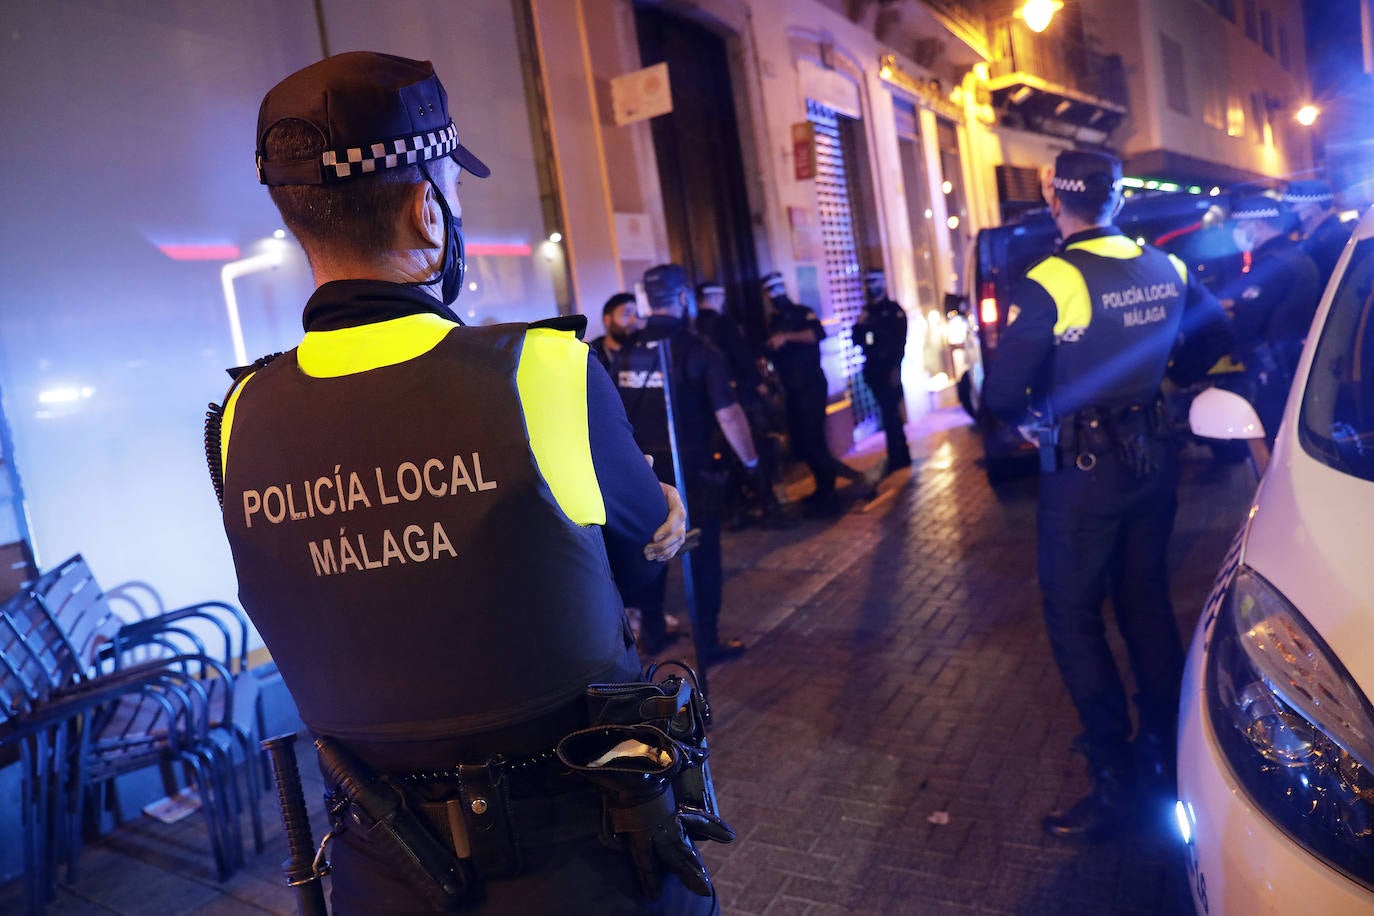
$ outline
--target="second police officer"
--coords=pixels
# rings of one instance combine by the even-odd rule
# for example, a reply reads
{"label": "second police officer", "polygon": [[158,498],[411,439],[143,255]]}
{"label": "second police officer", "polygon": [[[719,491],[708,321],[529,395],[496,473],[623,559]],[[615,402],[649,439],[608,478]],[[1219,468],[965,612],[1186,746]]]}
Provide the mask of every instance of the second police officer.
{"label": "second police officer", "polygon": [[1326,182],[1314,180],[1303,180],[1290,183],[1284,193],[1284,201],[1292,210],[1298,221],[1302,237],[1301,248],[1312,259],[1318,270],[1318,286],[1323,290],[1333,274],[1338,260],[1351,235],[1352,226],[1342,222],[1335,208],[1334,194]]}
{"label": "second police officer", "polygon": [[1251,256],[1250,269],[1231,282],[1220,294],[1224,306],[1232,313],[1236,338],[1234,359],[1245,366],[1246,397],[1252,401],[1264,427],[1266,438],[1273,443],[1305,336],[1314,316],[1321,291],[1317,266],[1289,236],[1291,215],[1283,203],[1269,196],[1255,195],[1234,202],[1230,217],[1236,246]]}
{"label": "second police officer", "polygon": [[901,365],[907,343],[908,321],[905,310],[888,296],[884,271],[875,269],[865,274],[865,290],[866,304],[853,328],[853,340],[865,353],[863,377],[878,404],[886,442],[886,471],[890,472],[911,466],[911,461],[901,415],[902,392]]}
{"label": "second police officer", "polygon": [[[652,459],[655,472],[663,483],[674,483],[674,471],[659,347],[668,346],[672,373],[670,378],[678,453],[685,479],[676,483],[686,492],[691,524],[700,531],[700,542],[691,555],[700,634],[696,637],[708,663],[735,657],[745,649],[740,639],[721,639],[718,626],[722,599],[721,531],[724,511],[724,475],[714,466],[711,444],[716,425],[745,467],[755,471],[759,466],[747,419],[739,403],[725,360],[718,351],[690,330],[685,319],[695,298],[685,270],[675,263],[655,266],[644,274],[643,285],[650,312],[643,327],[620,349],[613,373],[638,444]],[[627,603],[639,606],[642,614],[641,644],[646,653],[655,654],[668,644],[664,606],[667,573],[664,568],[643,593],[626,596]]]}
{"label": "second police officer", "polygon": [[[1177,382],[1185,372],[1198,377],[1227,349],[1229,334],[1221,307],[1178,259],[1125,237],[1112,223],[1122,202],[1120,161],[1098,153],[1070,151],[1058,155],[1046,196],[1064,243],[1059,252],[1033,265],[1014,291],[1012,313],[984,388],[985,404],[1002,419],[1020,423],[1027,412],[1028,392],[1037,408],[1042,470],[1037,522],[1038,575],[1051,650],[1083,726],[1074,747],[1088,758],[1093,789],[1085,798],[1044,818],[1044,829],[1054,837],[1098,836],[1121,826],[1136,803],[1136,757],[1164,790],[1171,772],[1177,707],[1184,652],[1170,601],[1166,553],[1176,506],[1177,458],[1161,396],[1161,384],[1173,358]],[[1131,658],[1139,723],[1134,742],[1126,692],[1105,634],[1102,604],[1109,595]]]}

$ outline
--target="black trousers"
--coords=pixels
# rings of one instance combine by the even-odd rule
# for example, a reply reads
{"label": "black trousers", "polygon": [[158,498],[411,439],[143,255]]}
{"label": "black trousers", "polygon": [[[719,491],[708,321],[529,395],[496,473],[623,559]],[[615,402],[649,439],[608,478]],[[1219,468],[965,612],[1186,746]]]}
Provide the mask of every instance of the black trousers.
{"label": "black trousers", "polygon": [[[609,848],[595,835],[582,839],[523,847],[527,871],[517,878],[488,881],[484,902],[467,912],[489,916],[566,916],[570,914],[592,914],[610,916],[720,916],[719,902],[715,897],[702,897],[690,892],[674,874],[664,872],[662,893],[656,901],[645,898],[626,851]],[[346,831],[334,845],[331,902],[333,916],[407,916],[434,912],[393,861],[360,836]]]}
{"label": "black trousers", "polygon": [[818,380],[786,389],[786,419],[791,450],[794,457],[808,464],[815,480],[817,494],[822,496],[834,492],[836,476],[835,460],[830,452],[825,433],[827,392],[824,376]]}
{"label": "black trousers", "polygon": [[1170,599],[1166,553],[1176,510],[1177,454],[1170,448],[1161,471],[1139,479],[1113,455],[1100,456],[1096,468],[1085,472],[1072,466],[1041,478],[1038,520],[1038,565],[1045,620],[1054,658],[1085,730],[1079,742],[1096,766],[1128,765],[1132,724],[1123,682],[1106,638],[1103,603],[1110,595],[1117,624],[1124,639],[1138,691],[1136,700],[1141,732],[1157,736],[1166,748],[1173,746],[1184,652]]}
{"label": "black trousers", "polygon": [[878,404],[886,442],[887,464],[890,469],[910,465],[910,455],[901,415],[901,405],[903,397],[903,389],[899,380],[900,367],[865,372],[864,377]]}

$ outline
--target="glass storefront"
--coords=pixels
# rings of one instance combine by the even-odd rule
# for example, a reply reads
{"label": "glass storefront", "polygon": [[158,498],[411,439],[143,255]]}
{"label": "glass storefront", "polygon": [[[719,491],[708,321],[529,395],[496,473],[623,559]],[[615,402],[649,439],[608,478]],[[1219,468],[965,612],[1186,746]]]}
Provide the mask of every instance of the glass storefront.
{"label": "glass storefront", "polygon": [[462,141],[492,166],[492,178],[465,181],[461,190],[470,274],[456,309],[472,323],[535,319],[557,313],[563,258],[561,242],[551,242],[541,143],[532,126],[519,23],[524,4],[507,0],[397,0],[383,5],[359,0],[242,0],[233,4],[107,3],[100,0],[48,0],[40,4],[5,4],[0,19],[7,42],[0,68],[10,156],[0,270],[7,279],[0,305],[0,388],[11,435],[4,457],[22,481],[34,546],[44,567],[81,551],[104,583],[145,579],[174,603],[234,597],[236,586],[205,464],[200,432],[207,402],[221,399],[229,381],[223,370],[255,355],[291,347],[300,338],[300,309],[314,287],[302,254],[284,233],[266,192],[256,181],[252,156],[258,103],[276,80],[330,52],[366,48],[433,60],[447,87]]}

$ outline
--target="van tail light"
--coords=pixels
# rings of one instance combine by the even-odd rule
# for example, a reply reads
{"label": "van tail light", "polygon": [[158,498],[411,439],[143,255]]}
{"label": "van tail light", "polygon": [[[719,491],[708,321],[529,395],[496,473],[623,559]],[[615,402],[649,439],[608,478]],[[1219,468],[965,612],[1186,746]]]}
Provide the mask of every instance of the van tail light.
{"label": "van tail light", "polygon": [[979,322],[985,326],[995,325],[999,319],[997,302],[994,283],[984,282],[980,291]]}

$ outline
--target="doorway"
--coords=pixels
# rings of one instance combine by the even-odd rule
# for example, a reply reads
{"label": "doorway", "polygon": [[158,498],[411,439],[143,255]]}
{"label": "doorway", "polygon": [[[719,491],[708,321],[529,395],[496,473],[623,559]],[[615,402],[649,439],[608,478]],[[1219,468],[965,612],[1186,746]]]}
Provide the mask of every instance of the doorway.
{"label": "doorway", "polygon": [[666,62],[669,68],[673,113],[652,119],[651,127],[660,181],[670,255],[697,282],[716,282],[726,288],[727,307],[756,347],[764,337],[765,318],[758,283],[758,272],[726,39],[697,23],[650,6],[636,6],[635,20],[643,66]]}

